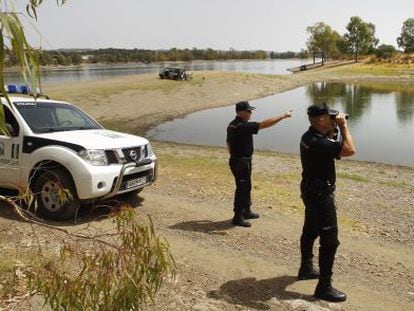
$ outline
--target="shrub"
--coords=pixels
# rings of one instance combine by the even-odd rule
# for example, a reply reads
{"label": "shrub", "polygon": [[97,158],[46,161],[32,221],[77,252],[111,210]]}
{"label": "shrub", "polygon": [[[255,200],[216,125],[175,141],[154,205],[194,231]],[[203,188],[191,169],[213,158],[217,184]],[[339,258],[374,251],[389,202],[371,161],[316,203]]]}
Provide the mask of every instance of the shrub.
{"label": "shrub", "polygon": [[390,45],[382,44],[376,49],[375,53],[378,58],[382,58],[385,59],[390,58],[395,54],[396,50],[394,46]]}
{"label": "shrub", "polygon": [[59,259],[45,261],[40,268],[30,274],[30,285],[32,289],[44,296],[45,302],[54,310],[139,310],[149,301],[153,302],[156,294],[166,277],[175,278],[175,265],[173,257],[169,252],[169,246],[166,241],[162,241],[156,236],[151,218],[148,226],[138,224],[136,213],[130,208],[122,210],[115,218],[117,232],[115,241],[93,240],[89,243],[75,243],[66,245],[61,249]]}

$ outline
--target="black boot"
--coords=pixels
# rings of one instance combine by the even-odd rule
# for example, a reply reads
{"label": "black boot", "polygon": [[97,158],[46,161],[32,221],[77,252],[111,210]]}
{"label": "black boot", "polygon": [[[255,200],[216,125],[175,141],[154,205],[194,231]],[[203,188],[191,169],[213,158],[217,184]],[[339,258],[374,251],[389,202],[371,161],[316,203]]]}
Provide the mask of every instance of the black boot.
{"label": "black boot", "polygon": [[308,259],[304,260],[302,259],[300,268],[298,274],[298,280],[302,280],[317,279],[319,278],[319,272],[318,270],[314,268],[313,264],[312,259]]}
{"label": "black boot", "polygon": [[243,218],[246,219],[256,219],[260,217],[261,216],[257,213],[252,212],[250,207],[249,207],[244,211],[243,216]]}
{"label": "black boot", "polygon": [[332,287],[330,279],[320,279],[315,290],[314,297],[324,300],[332,302],[341,302],[345,301],[347,297],[346,294]]}
{"label": "black boot", "polygon": [[251,223],[250,222],[245,220],[244,218],[239,216],[235,216],[232,220],[232,224],[236,226],[247,227],[251,227]]}
{"label": "black boot", "polygon": [[260,217],[261,216],[257,213],[251,212],[247,213],[246,212],[243,216],[243,218],[248,219],[256,219]]}

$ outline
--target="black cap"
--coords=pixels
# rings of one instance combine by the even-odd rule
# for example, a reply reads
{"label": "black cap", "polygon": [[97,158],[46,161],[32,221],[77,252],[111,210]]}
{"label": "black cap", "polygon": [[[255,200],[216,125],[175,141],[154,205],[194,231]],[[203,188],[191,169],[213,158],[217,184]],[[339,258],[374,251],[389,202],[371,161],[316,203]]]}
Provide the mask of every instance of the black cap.
{"label": "black cap", "polygon": [[330,115],[334,116],[338,115],[339,112],[335,110],[330,109],[328,105],[325,103],[321,103],[323,104],[316,104],[308,107],[307,112],[308,116],[310,117],[314,117],[327,114]]}
{"label": "black cap", "polygon": [[256,108],[252,106],[246,101],[241,101],[236,104],[236,112],[243,111],[250,111],[255,109]]}

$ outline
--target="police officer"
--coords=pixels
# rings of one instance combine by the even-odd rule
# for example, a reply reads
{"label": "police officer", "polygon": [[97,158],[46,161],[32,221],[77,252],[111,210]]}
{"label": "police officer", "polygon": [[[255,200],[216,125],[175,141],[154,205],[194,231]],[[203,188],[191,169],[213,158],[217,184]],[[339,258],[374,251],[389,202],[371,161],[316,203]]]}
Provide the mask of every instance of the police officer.
{"label": "police officer", "polygon": [[251,223],[245,219],[252,219],[259,218],[259,214],[255,213],[251,211],[251,175],[253,147],[253,134],[257,134],[259,130],[270,127],[284,119],[292,117],[293,109],[271,118],[265,120],[261,122],[249,122],[252,112],[255,108],[250,105],[247,101],[243,101],[236,104],[236,118],[229,123],[227,130],[227,147],[230,155],[229,162],[230,167],[235,179],[236,186],[234,202],[234,216],[232,222],[234,226],[250,227]]}
{"label": "police officer", "polygon": [[[307,112],[311,126],[303,135],[300,144],[300,152],[303,171],[302,172],[301,193],[305,208],[305,217],[303,229],[300,241],[301,253],[301,266],[298,273],[298,280],[313,279],[319,279],[314,295],[317,298],[333,302],[346,301],[346,294],[332,287],[331,282],[332,270],[336,252],[339,243],[336,210],[334,200],[335,183],[336,179],[335,160],[344,157],[351,156],[356,152],[353,140],[347,126],[346,115],[331,109],[324,103],[308,107]],[[319,258],[319,272],[314,268],[312,263],[314,242],[318,235],[320,239]],[[342,139],[335,139],[339,133]]]}

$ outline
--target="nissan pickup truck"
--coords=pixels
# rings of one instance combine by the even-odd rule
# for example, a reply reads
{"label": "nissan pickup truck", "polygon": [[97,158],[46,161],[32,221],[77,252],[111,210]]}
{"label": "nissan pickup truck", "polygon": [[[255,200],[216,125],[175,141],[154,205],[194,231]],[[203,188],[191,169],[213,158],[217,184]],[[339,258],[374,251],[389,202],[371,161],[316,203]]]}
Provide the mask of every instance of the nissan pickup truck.
{"label": "nissan pickup truck", "polygon": [[[157,160],[149,141],[142,137],[106,129],[85,112],[73,104],[61,101],[39,98],[17,94],[9,94],[9,100],[1,96],[1,108],[4,114],[5,128],[0,135],[0,187],[4,188],[29,187],[36,198],[36,212],[49,219],[64,220],[75,216],[80,206],[87,203],[108,198],[127,193],[134,194],[138,193],[145,187],[154,182],[156,176]],[[68,194],[62,199],[62,191]]]}

